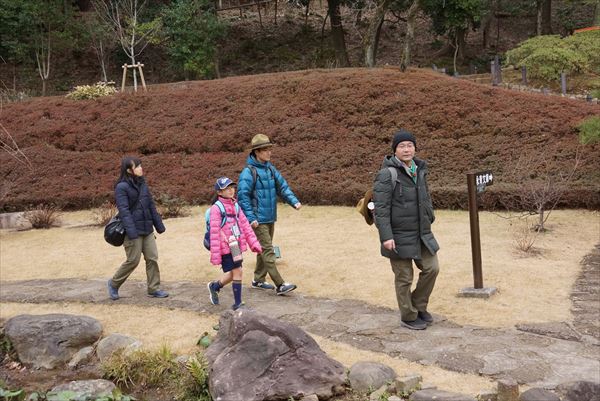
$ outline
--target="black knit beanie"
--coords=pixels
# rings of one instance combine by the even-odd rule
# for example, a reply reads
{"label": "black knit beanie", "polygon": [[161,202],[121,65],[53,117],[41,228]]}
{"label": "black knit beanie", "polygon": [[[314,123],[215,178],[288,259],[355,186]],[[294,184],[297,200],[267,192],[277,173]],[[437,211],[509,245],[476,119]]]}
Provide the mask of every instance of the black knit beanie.
{"label": "black knit beanie", "polygon": [[395,153],[398,144],[405,141],[411,141],[414,145],[416,150],[416,140],[415,136],[411,133],[403,129],[401,129],[401,130],[395,133],[393,137],[392,144],[392,151]]}

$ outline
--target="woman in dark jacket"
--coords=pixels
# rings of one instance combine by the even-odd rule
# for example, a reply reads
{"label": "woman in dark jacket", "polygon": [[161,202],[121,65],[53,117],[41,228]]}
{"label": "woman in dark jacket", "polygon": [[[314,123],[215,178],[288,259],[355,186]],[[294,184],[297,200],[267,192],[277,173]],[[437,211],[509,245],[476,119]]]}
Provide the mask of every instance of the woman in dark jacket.
{"label": "woman in dark jacket", "polygon": [[165,232],[165,227],[160,216],[157,211],[151,194],[145,181],[140,159],[131,157],[126,157],[122,159],[120,176],[115,187],[115,195],[117,208],[125,229],[126,234],[124,244],[127,259],[119,268],[113,277],[108,282],[108,290],[110,298],[114,300],[119,299],[118,289],[125,281],[138,265],[143,253],[146,264],[147,282],[147,291],[149,297],[164,298],[168,296],[167,292],[159,289],[160,283],[160,274],[157,261],[158,254],[153,227],[159,234]]}

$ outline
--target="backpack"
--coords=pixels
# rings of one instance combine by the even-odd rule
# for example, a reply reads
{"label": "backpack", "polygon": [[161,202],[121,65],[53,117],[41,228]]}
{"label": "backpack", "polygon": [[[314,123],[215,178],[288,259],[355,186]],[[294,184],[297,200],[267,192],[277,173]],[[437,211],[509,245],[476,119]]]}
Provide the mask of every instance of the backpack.
{"label": "backpack", "polygon": [[[374,216],[372,211],[368,209],[368,203],[372,201],[372,189],[366,190],[366,192],[364,197],[360,199],[356,207],[357,211],[363,216],[367,224],[372,225],[374,221]],[[392,193],[395,189],[396,183],[398,177],[398,173],[395,167],[388,167],[389,172],[390,170],[392,185]]]}
{"label": "backpack", "polygon": [[[211,208],[208,208],[205,213],[205,219],[206,227],[203,244],[206,249],[210,251],[210,214]],[[217,200],[214,204],[219,208],[221,214],[221,218],[220,229],[226,224],[228,215],[226,213],[225,207],[221,201]],[[237,221],[239,214],[239,206],[237,202],[235,202],[235,216],[229,216],[231,217],[235,217],[236,221]]]}
{"label": "backpack", "polygon": [[[251,172],[253,179],[253,190],[254,192],[256,188],[256,184],[258,175],[257,170],[255,166],[247,165],[247,167]],[[269,165],[268,168],[271,172],[272,175],[275,182],[276,187],[277,191],[279,188],[279,184],[275,177],[276,177],[274,167],[271,165]]]}

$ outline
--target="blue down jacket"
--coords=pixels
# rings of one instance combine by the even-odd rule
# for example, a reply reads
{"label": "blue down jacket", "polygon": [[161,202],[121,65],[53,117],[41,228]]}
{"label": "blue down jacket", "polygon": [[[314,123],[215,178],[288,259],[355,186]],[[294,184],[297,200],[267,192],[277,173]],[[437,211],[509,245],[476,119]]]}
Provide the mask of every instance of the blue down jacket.
{"label": "blue down jacket", "polygon": [[[116,185],[115,192],[116,204],[128,238],[135,239],[142,235],[147,235],[153,233],[154,226],[159,234],[165,232],[165,227],[160,216],[157,211],[151,194],[147,185],[142,178],[136,183],[130,180],[121,181]],[[135,205],[132,203],[136,201],[139,195],[139,199]]]}
{"label": "blue down jacket", "polygon": [[[277,196],[279,195],[284,201],[293,206],[300,202],[288,186],[286,181],[280,173],[270,162],[262,163],[258,161],[250,154],[247,159],[247,165],[242,171],[239,177],[238,184],[238,202],[247,218],[250,223],[257,221],[261,224],[274,223],[277,219]],[[256,169],[256,181],[255,183],[251,168]]]}

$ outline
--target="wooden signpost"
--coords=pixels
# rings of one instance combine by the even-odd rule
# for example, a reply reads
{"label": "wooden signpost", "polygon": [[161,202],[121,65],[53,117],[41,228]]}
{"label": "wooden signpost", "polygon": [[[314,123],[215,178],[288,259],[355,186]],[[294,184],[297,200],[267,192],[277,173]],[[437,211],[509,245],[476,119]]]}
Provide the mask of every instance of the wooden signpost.
{"label": "wooden signpost", "polygon": [[492,185],[494,181],[493,173],[489,170],[485,171],[467,173],[468,201],[469,205],[470,227],[472,256],[474,283],[474,287],[465,288],[460,291],[459,295],[467,297],[488,298],[496,292],[496,288],[492,287],[488,288],[483,287],[482,263],[478,211],[478,199],[477,195],[484,192],[487,186]]}

